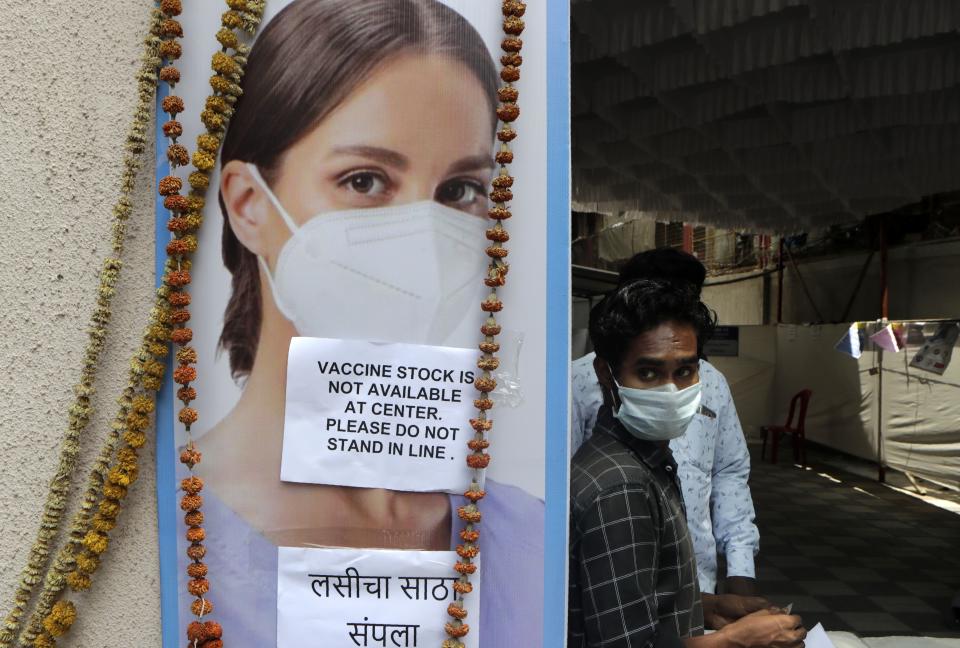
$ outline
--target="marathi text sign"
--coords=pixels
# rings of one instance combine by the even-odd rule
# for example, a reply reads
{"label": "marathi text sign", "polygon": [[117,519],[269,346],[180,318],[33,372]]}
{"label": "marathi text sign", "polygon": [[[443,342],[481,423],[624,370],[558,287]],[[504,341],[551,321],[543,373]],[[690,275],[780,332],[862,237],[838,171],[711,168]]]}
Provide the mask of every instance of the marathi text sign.
{"label": "marathi text sign", "polygon": [[464,461],[470,433],[469,420],[474,414],[472,384],[477,353],[467,349],[317,338],[294,338],[291,342],[288,359],[281,479],[285,481],[411,491],[463,492],[470,484],[470,472]]}
{"label": "marathi text sign", "polygon": [[[452,585],[458,578],[452,567],[458,559],[454,551],[413,551],[279,547],[277,648],[301,648],[308,646],[331,648],[414,648],[439,646],[446,637],[444,625],[449,619],[446,609],[457,597]],[[475,595],[464,598],[468,621],[479,619],[479,597]],[[471,632],[463,640],[468,648],[478,647],[478,625],[473,622]],[[470,578],[478,592],[479,572]]]}

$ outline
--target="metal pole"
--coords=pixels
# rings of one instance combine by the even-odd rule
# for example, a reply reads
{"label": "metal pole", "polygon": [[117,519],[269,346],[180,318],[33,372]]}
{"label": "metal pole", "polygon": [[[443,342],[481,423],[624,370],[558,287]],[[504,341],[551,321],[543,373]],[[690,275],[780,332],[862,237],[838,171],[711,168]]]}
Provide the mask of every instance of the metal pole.
{"label": "metal pole", "polygon": [[784,240],[782,235],[779,241],[778,272],[778,288],[777,311],[777,324],[781,324],[783,320],[783,296],[784,274]]}
{"label": "metal pole", "polygon": [[[881,326],[887,326],[889,315],[888,257],[887,223],[884,218],[880,224],[880,275],[881,291],[880,298]],[[883,447],[883,432],[884,428],[883,411],[883,367],[884,351],[881,347],[878,351],[878,378],[877,393],[878,397],[877,438],[877,457],[878,479],[881,483],[885,483],[885,471]]]}

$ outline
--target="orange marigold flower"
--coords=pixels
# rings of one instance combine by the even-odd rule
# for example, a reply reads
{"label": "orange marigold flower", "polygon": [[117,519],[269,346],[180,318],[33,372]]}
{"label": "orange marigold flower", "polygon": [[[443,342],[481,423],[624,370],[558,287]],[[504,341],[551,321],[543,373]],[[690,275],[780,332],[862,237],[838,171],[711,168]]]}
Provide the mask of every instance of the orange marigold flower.
{"label": "orange marigold flower", "polygon": [[162,111],[174,115],[175,115],[184,111],[185,105],[183,99],[176,95],[167,95],[162,101]]}
{"label": "orange marigold flower", "polygon": [[[162,58],[174,60],[179,59],[182,54],[182,47],[177,41],[169,40],[161,43],[159,47],[159,53]],[[169,112],[165,108],[164,112]]]}
{"label": "orange marigold flower", "polygon": [[161,0],[160,7],[161,12],[169,16],[174,16],[179,15],[182,11],[182,4],[181,0]]}
{"label": "orange marigold flower", "polygon": [[202,644],[197,648],[224,648],[224,642],[219,639],[209,639]]}
{"label": "orange marigold flower", "polygon": [[171,339],[175,344],[181,345],[189,343],[193,338],[193,333],[191,328],[183,327],[174,330],[171,335]]}
{"label": "orange marigold flower", "polygon": [[186,384],[196,379],[197,375],[196,369],[192,367],[184,365],[181,365],[176,368],[174,372],[174,380],[179,384]]}
{"label": "orange marigold flower", "polygon": [[[514,86],[503,86],[498,91],[498,98],[501,102],[508,103],[516,102],[519,98],[519,92]],[[508,176],[503,175],[498,178],[495,178],[493,182],[494,186],[504,186],[508,187],[512,185],[513,179]],[[498,185],[497,180],[504,177],[509,178],[509,183],[507,184]]]}
{"label": "orange marigold flower", "polygon": [[458,555],[463,558],[468,559],[472,559],[479,555],[479,548],[473,545],[458,545],[456,550]]}
{"label": "orange marigold flower", "polygon": [[223,632],[223,630],[220,624],[214,621],[208,621],[204,623],[206,630],[209,637],[215,639],[221,639]]}
{"label": "orange marigold flower", "polygon": [[495,177],[492,181],[492,185],[497,188],[508,188],[513,186],[514,182],[514,178],[507,174],[502,174]]}
{"label": "orange marigold flower", "polygon": [[505,143],[509,142],[516,138],[517,134],[509,125],[505,125],[497,131],[497,136],[498,140]]}
{"label": "orange marigold flower", "polygon": [[201,642],[207,639],[209,636],[203,623],[196,621],[192,621],[187,628],[187,637],[190,642],[195,642],[193,641]]}
{"label": "orange marigold flower", "polygon": [[500,334],[501,330],[501,326],[492,317],[487,319],[481,327],[481,331],[485,336],[492,337]]}
{"label": "orange marigold flower", "polygon": [[473,451],[477,452],[489,448],[490,444],[489,440],[483,439],[471,439],[468,443],[468,447]]}
{"label": "orange marigold flower", "polygon": [[456,592],[462,594],[468,594],[472,592],[473,588],[472,584],[467,581],[457,581],[453,583],[453,587]]}
{"label": "orange marigold flower", "polygon": [[202,453],[194,448],[187,448],[182,450],[180,456],[180,461],[185,464],[192,467],[192,466],[201,462],[202,457]]}
{"label": "orange marigold flower", "polygon": [[499,365],[499,359],[495,357],[481,357],[477,362],[477,367],[481,369],[489,371],[496,370]]}
{"label": "orange marigold flower", "polygon": [[201,560],[205,557],[206,553],[206,548],[203,544],[195,543],[188,547],[186,551],[189,558],[193,560]]}
{"label": "orange marigold flower", "polygon": [[194,408],[184,407],[179,411],[178,420],[183,424],[188,426],[194,424],[198,419],[198,412]]}
{"label": "orange marigold flower", "polygon": [[460,624],[446,623],[445,628],[446,632],[453,637],[457,637],[458,638],[466,636],[469,632],[469,625],[465,624]]}
{"label": "orange marigold flower", "polygon": [[179,38],[183,36],[183,29],[179,21],[172,19],[168,19],[161,21],[159,28],[161,35],[167,37]]}
{"label": "orange marigold flower", "polygon": [[205,579],[193,579],[188,584],[188,591],[195,596],[201,596],[205,594],[209,591],[209,582]]}
{"label": "orange marigold flower", "polygon": [[503,32],[513,35],[518,35],[523,32],[525,25],[523,20],[515,16],[504,18],[503,25]]}
{"label": "orange marigold flower", "polygon": [[511,201],[513,197],[512,191],[508,189],[496,189],[490,192],[489,196],[493,202],[498,203],[503,203]]}
{"label": "orange marigold flower", "polygon": [[504,0],[502,7],[503,15],[508,16],[512,15],[519,17],[523,16],[526,8],[526,4],[519,0]]}
{"label": "orange marigold flower", "polygon": [[187,285],[191,282],[191,276],[188,270],[175,270],[167,273],[166,278],[166,284],[176,287]]}
{"label": "orange marigold flower", "polygon": [[460,604],[452,603],[448,606],[447,611],[450,616],[461,620],[467,617],[467,610]]}
{"label": "orange marigold flower", "polygon": [[202,542],[205,538],[205,530],[201,527],[192,527],[187,530],[186,535],[186,539],[191,542]]}
{"label": "orange marigold flower", "polygon": [[188,164],[190,159],[189,152],[186,147],[181,144],[174,143],[169,145],[167,149],[167,157],[170,162],[177,165],[184,165]]}
{"label": "orange marigold flower", "polygon": [[201,562],[196,563],[192,563],[187,566],[187,571],[188,575],[192,578],[205,578],[208,573],[208,569],[207,565]]}
{"label": "orange marigold flower", "polygon": [[[168,210],[174,212],[181,212],[186,211],[189,207],[188,199],[183,196],[179,195],[168,195],[164,200],[164,207]],[[183,245],[175,240],[170,242],[175,249],[176,247]],[[170,252],[171,246],[169,243],[167,247],[168,255]],[[174,254],[180,254],[183,252],[178,252]]]}
{"label": "orange marigold flower", "polygon": [[[485,376],[477,378],[474,382],[474,385],[479,391],[488,393],[493,391],[496,387],[497,384],[495,379]],[[477,409],[483,409],[482,407]]]}
{"label": "orange marigold flower", "polygon": [[498,205],[488,210],[488,217],[495,220],[504,220],[508,219],[512,217],[512,212],[505,207]]}
{"label": "orange marigold flower", "polygon": [[198,617],[211,613],[213,610],[213,604],[207,599],[202,599],[198,598],[191,604],[191,612]]}
{"label": "orange marigold flower", "polygon": [[197,362],[198,356],[196,349],[192,347],[184,347],[177,351],[176,356],[179,363],[184,364],[191,364]]}
{"label": "orange marigold flower", "polygon": [[494,296],[491,296],[481,302],[481,309],[486,312],[497,312],[501,311],[503,307],[503,303],[499,299]]}
{"label": "orange marigold flower", "polygon": [[503,66],[508,66],[521,67],[523,60],[521,55],[517,53],[508,53],[500,56],[500,61]]}
{"label": "orange marigold flower", "polygon": [[482,419],[474,418],[470,420],[470,424],[473,429],[478,432],[485,432],[491,430],[493,425],[493,421],[488,419]]}
{"label": "orange marigold flower", "polygon": [[478,410],[485,411],[489,410],[493,408],[495,404],[491,399],[487,398],[474,399],[474,405]]}
{"label": "orange marigold flower", "polygon": [[192,476],[181,480],[181,489],[188,494],[194,495],[202,491],[204,484],[203,480],[200,477]]}
{"label": "orange marigold flower", "polygon": [[466,461],[469,467],[475,469],[483,469],[487,467],[491,460],[491,455],[484,453],[474,454],[468,455]]}
{"label": "orange marigold flower", "polygon": [[479,349],[485,353],[497,353],[500,349],[500,345],[495,342],[484,342],[479,345]]}
{"label": "orange marigold flower", "polygon": [[160,195],[167,196],[176,194],[180,192],[182,188],[182,181],[177,176],[166,176],[159,181],[158,186],[158,191]]}
{"label": "orange marigold flower", "polygon": [[201,509],[203,502],[202,496],[198,495],[193,495],[187,494],[181,500],[181,509],[185,511],[191,511]]}
{"label": "orange marigold flower", "polygon": [[160,80],[171,84],[179,82],[181,78],[181,74],[178,68],[171,65],[162,67],[159,73]]}
{"label": "orange marigold flower", "polygon": [[175,120],[170,120],[163,124],[163,131],[166,137],[171,138],[175,138],[181,136],[183,132],[182,124]]}
{"label": "orange marigold flower", "polygon": [[[520,78],[520,69],[514,66],[506,66],[500,71],[500,76],[503,81],[508,83],[517,82]],[[513,121],[516,117],[509,119],[503,119],[501,116],[501,120],[505,122]]]}
{"label": "orange marigold flower", "polygon": [[464,496],[472,502],[476,503],[476,502],[485,497],[485,491],[476,489],[470,489],[464,493]]}
{"label": "orange marigold flower", "polygon": [[[486,239],[502,243],[508,241],[510,237],[508,232],[498,224],[498,226],[486,230]],[[500,274],[498,271],[498,277]]]}
{"label": "orange marigold flower", "polygon": [[195,511],[191,511],[185,514],[184,521],[187,526],[201,526],[204,521],[204,512],[197,510]]}
{"label": "orange marigold flower", "polygon": [[503,165],[512,163],[514,158],[512,151],[508,150],[501,150],[496,153],[495,158],[497,163]]}
{"label": "orange marigold flower", "polygon": [[174,215],[173,217],[168,220],[167,225],[168,230],[175,233],[182,233],[188,230],[188,220],[182,217]]}
{"label": "orange marigold flower", "polygon": [[192,387],[183,387],[177,390],[177,398],[181,401],[187,403],[196,399],[197,394],[196,390]]}
{"label": "orange marigold flower", "polygon": [[462,540],[473,543],[477,542],[480,536],[479,532],[475,530],[468,530],[464,529],[459,534]]}
{"label": "orange marigold flower", "polygon": [[481,522],[481,513],[474,503],[469,505],[458,507],[458,517],[462,520],[473,524]]}
{"label": "orange marigold flower", "polygon": [[502,40],[501,45],[502,50],[506,52],[520,52],[522,48],[523,43],[521,39],[517,38],[506,38]]}
{"label": "orange marigold flower", "polygon": [[182,324],[190,320],[191,316],[190,311],[183,309],[179,309],[171,312],[170,317],[171,323],[176,324]]}
{"label": "orange marigold flower", "polygon": [[465,575],[471,575],[475,573],[477,568],[475,564],[464,562],[459,561],[455,564],[454,569],[458,572]]}
{"label": "orange marigold flower", "polygon": [[179,307],[188,306],[191,302],[191,297],[189,293],[183,292],[172,292],[167,296],[167,300],[172,306]]}

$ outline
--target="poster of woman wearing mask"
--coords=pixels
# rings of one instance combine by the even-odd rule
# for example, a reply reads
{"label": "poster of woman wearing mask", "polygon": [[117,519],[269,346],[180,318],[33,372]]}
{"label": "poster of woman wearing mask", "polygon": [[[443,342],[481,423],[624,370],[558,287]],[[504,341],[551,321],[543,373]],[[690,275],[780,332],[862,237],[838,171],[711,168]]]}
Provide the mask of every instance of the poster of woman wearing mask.
{"label": "poster of woman wearing mask", "polygon": [[[286,628],[284,562],[291,549],[324,549],[348,562],[328,563],[342,576],[365,551],[448,552],[460,542],[457,510],[466,500],[451,492],[415,492],[330,485],[320,475],[310,484],[281,479],[288,353],[294,337],[372,341],[476,349],[483,320],[486,215],[494,161],[501,16],[499,3],[470,0],[270,0],[250,54],[240,99],[226,133],[206,209],[193,274],[193,345],[199,353],[194,441],[204,457],[197,472],[205,481],[203,514],[214,615],[231,647],[307,646],[282,638],[307,630]],[[547,144],[547,5],[531,4],[525,16],[523,79],[512,174],[516,179],[510,229],[510,282],[498,292],[504,304],[494,432],[484,491],[478,610],[471,646],[510,648],[542,645],[543,631],[547,379],[547,168],[551,145],[566,154],[567,140]],[[181,645],[191,616],[182,521],[174,490],[184,471],[175,458],[187,439],[174,429],[174,403],[158,417],[165,646]],[[205,73],[212,50],[204,36],[216,33],[222,7],[215,3],[186,3],[183,69],[191,71],[176,89],[188,106],[201,106],[208,90]],[[435,645],[399,633],[402,625],[360,631],[359,615],[341,620],[354,628],[342,645],[390,645],[388,635],[411,646]],[[316,596],[309,605],[323,606],[330,598],[330,584],[304,567],[305,584]],[[202,126],[185,119],[184,141],[193,141]],[[165,232],[164,214],[158,214],[158,232]],[[549,341],[565,351],[566,337]],[[334,613],[317,607],[317,618]]]}

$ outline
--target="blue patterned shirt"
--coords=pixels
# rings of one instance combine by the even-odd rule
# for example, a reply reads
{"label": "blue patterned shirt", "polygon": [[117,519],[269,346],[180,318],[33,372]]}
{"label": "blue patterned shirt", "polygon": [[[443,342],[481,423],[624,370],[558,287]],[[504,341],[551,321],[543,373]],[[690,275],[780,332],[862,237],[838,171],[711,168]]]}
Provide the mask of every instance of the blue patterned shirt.
{"label": "blue patterned shirt", "polygon": [[[750,461],[746,443],[728,384],[722,374],[708,362],[700,361],[700,380],[702,387],[702,405],[716,414],[716,419],[697,414],[684,435],[671,441],[670,447],[678,464],[683,497],[687,513],[687,521],[697,560],[700,590],[712,593],[716,591],[718,552],[726,557],[728,576],[755,577],[754,557],[759,549],[759,533],[754,523],[755,513],[748,484]],[[571,455],[575,452],[591,434],[602,402],[602,393],[593,368],[594,353],[574,361],[572,369],[572,421]]]}

